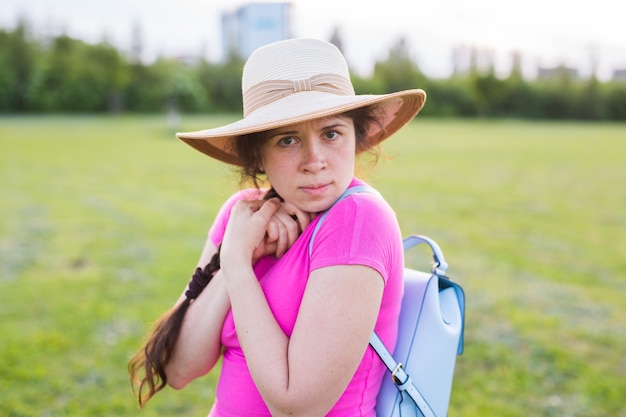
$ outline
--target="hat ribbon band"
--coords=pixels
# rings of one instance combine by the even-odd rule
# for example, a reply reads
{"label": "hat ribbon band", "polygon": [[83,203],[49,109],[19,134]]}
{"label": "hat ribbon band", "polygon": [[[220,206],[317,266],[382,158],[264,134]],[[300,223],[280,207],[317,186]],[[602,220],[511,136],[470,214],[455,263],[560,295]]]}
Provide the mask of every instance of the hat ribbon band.
{"label": "hat ribbon band", "polygon": [[339,95],[354,95],[355,93],[350,80],[340,75],[328,73],[329,74],[318,74],[307,79],[295,80],[270,80],[261,82],[253,86],[243,93],[244,113],[244,117],[264,106],[278,100],[293,94],[306,91],[316,91],[329,93]]}

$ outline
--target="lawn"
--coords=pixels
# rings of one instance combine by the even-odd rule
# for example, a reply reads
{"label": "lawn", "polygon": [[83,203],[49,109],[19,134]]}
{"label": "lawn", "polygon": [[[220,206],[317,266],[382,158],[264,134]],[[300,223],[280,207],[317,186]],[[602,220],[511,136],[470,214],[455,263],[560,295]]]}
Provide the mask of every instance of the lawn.
{"label": "lawn", "polygon": [[[419,118],[381,147],[385,155],[374,168],[365,160],[363,176],[378,188],[397,211],[404,234],[419,233],[435,237],[447,256],[450,276],[464,286],[467,298],[466,351],[458,360],[450,410],[450,416],[626,416],[626,325],[626,124],[595,124],[566,122],[474,121]],[[189,278],[218,205],[239,185],[237,174],[177,141],[164,118],[156,116],[76,116],[0,117],[0,416],[205,416],[214,395],[215,372],[194,382],[183,391],[164,390],[139,412],[131,392],[125,365],[148,330],[150,323],[173,303]],[[221,124],[232,116],[203,117],[183,117],[181,131]],[[428,268],[426,254],[416,250],[406,257],[414,266]]]}

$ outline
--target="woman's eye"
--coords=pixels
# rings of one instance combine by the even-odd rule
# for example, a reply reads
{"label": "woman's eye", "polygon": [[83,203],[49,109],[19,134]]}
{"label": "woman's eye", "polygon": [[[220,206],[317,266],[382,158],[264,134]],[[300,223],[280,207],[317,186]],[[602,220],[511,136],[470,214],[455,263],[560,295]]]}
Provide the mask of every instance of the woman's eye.
{"label": "woman's eye", "polygon": [[291,137],[285,137],[281,138],[278,142],[279,146],[289,146],[295,143],[296,141],[296,139],[295,138],[290,136]]}
{"label": "woman's eye", "polygon": [[339,133],[336,131],[329,131],[325,133],[324,136],[326,139],[330,139],[333,140],[338,138],[339,137]]}

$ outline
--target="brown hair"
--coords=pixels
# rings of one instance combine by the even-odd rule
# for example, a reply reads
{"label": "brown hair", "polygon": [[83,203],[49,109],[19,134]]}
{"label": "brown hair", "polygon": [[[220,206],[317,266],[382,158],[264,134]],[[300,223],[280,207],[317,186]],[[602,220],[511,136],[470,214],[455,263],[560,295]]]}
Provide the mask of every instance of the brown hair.
{"label": "brown hair", "polygon": [[[164,388],[167,383],[167,376],[165,372],[165,367],[169,363],[175,345],[177,341],[185,314],[192,300],[196,299],[220,268],[219,250],[204,268],[197,268],[188,285],[188,289],[185,293],[185,298],[182,302],[165,313],[155,323],[154,328],[143,349],[137,352],[129,362],[128,367],[131,378],[131,387],[137,397],[140,408],[157,392]],[[143,370],[143,378],[138,377]]]}
{"label": "brown hair", "polygon": [[[143,348],[134,355],[129,362],[128,368],[131,379],[131,386],[138,400],[139,406],[143,407],[150,398],[167,385],[167,376],[165,369],[170,360],[182,326],[183,319],[190,304],[200,294],[220,268],[220,247],[204,268],[197,268],[188,285],[184,300],[161,316],[157,321]],[[234,143],[234,149],[243,161],[241,172],[242,183],[250,179],[257,188],[263,173],[261,169],[261,146],[268,137],[267,132],[260,132],[239,137]],[[373,123],[378,126],[381,136],[383,132],[376,105],[352,110],[341,115],[353,120],[355,131],[357,153],[369,148],[368,141],[370,129]],[[263,198],[267,199],[277,196],[274,190],[270,189]]]}

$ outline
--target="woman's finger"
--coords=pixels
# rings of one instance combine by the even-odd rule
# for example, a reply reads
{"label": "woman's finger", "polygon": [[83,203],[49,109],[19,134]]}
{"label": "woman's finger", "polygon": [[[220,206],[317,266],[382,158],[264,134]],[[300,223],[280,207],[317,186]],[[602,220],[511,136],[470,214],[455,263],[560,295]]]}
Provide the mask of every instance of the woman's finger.
{"label": "woman's finger", "polygon": [[294,218],[297,223],[299,227],[299,233],[300,233],[307,228],[311,221],[318,213],[310,213],[299,209],[293,205],[286,202],[281,203],[281,208],[293,218]]}
{"label": "woman's finger", "polygon": [[273,219],[280,223],[286,233],[288,248],[295,242],[298,237],[300,233],[298,222],[287,212],[281,207],[274,215]]}
{"label": "woman's finger", "polygon": [[292,243],[290,240],[288,231],[284,224],[278,220],[275,220],[277,227],[279,236],[276,242],[276,251],[275,255],[279,258],[283,256],[286,251],[288,250]]}

